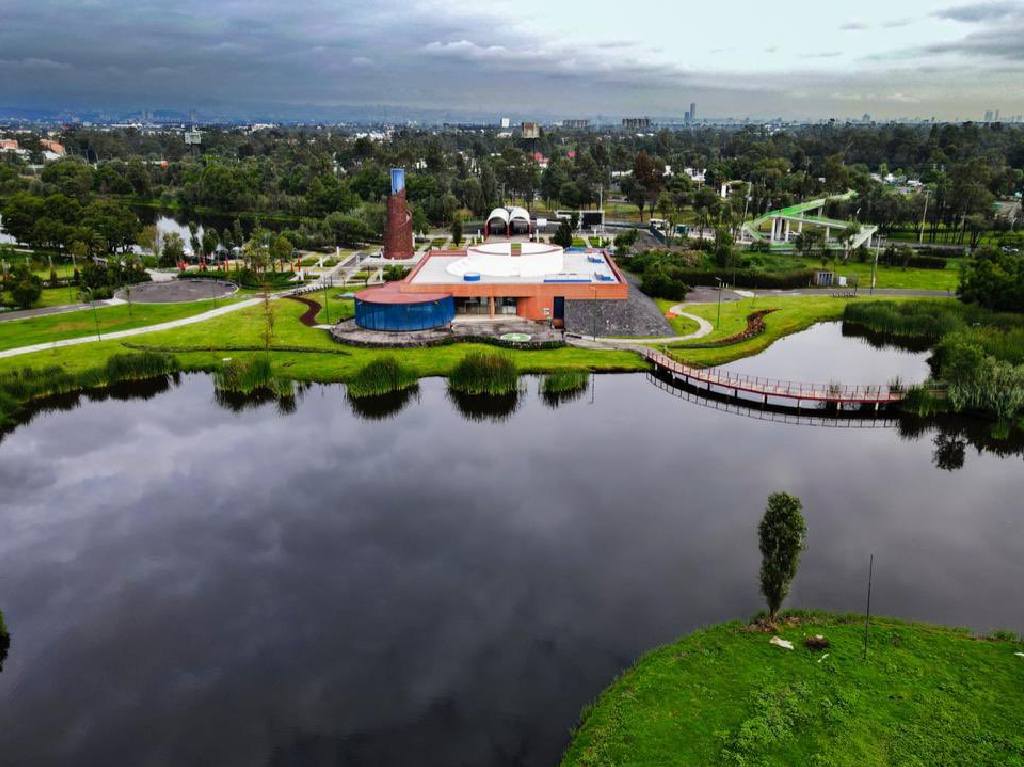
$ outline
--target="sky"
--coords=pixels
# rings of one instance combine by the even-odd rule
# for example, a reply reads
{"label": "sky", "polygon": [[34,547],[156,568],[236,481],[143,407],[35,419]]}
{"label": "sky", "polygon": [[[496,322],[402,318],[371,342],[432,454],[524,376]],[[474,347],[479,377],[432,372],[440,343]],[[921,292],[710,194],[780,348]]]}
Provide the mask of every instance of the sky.
{"label": "sky", "polygon": [[999,109],[1002,117],[1024,113],[1024,0],[955,3],[918,0],[839,0],[813,4],[655,0],[633,4],[603,0],[493,0],[488,3],[432,0],[71,0],[0,0],[0,109],[195,110],[202,115],[293,118],[344,116],[388,107],[408,113],[551,118],[635,115],[681,118],[692,100],[700,117],[782,117],[786,118],[934,116],[939,119],[980,119],[986,110]]}

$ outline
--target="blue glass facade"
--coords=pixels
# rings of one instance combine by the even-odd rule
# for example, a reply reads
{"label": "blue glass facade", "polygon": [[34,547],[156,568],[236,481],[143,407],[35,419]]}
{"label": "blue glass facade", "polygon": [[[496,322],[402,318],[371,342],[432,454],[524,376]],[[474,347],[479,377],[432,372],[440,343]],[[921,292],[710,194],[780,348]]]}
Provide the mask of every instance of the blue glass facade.
{"label": "blue glass facade", "polygon": [[454,300],[450,295],[443,298],[424,302],[395,304],[389,303],[375,303],[357,298],[355,300],[355,320],[359,326],[369,329],[385,331],[404,331],[428,329],[447,326],[454,318],[455,314]]}

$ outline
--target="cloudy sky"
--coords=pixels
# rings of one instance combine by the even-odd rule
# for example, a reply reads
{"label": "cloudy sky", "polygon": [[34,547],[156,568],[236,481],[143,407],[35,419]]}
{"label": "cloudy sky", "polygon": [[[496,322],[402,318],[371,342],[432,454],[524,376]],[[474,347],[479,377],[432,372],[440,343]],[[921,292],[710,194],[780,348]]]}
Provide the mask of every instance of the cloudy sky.
{"label": "cloudy sky", "polygon": [[923,0],[836,0],[795,7],[786,2],[654,0],[632,4],[602,0],[494,0],[490,3],[429,0],[0,0],[0,109],[196,109],[205,114],[304,116],[368,105],[471,114],[552,117],[636,114],[679,116],[696,100],[700,116],[929,116],[970,119],[997,107],[1003,116],[1024,113],[1024,0],[998,0],[961,4]]}

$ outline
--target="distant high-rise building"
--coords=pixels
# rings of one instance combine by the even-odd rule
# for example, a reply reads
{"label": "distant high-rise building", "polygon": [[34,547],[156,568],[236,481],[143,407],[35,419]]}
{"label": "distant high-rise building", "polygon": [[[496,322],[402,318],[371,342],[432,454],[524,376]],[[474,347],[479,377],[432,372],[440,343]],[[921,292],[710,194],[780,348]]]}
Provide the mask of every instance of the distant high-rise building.
{"label": "distant high-rise building", "polygon": [[1000,111],[999,109],[995,109],[993,119],[998,122],[1000,118]]}
{"label": "distant high-rise building", "polygon": [[563,121],[563,128],[570,130],[587,130],[589,127],[589,119],[568,119]]}
{"label": "distant high-rise building", "polygon": [[503,130],[510,128],[510,118],[506,117],[502,117],[500,120],[500,125]]}
{"label": "distant high-rise building", "polygon": [[525,139],[540,139],[540,124],[537,122],[523,122],[521,126],[522,136]]}
{"label": "distant high-rise building", "polygon": [[991,122],[993,119],[993,111],[988,109],[985,113],[984,117],[984,121],[987,122]]}
{"label": "distant high-rise building", "polygon": [[689,117],[690,121],[696,121],[696,107],[695,102],[690,102]]}
{"label": "distant high-rise building", "polygon": [[871,122],[871,118],[870,114],[866,113],[862,115],[862,122],[867,123]]}
{"label": "distant high-rise building", "polygon": [[631,118],[622,118],[622,128],[625,130],[634,131],[649,130],[651,127],[651,119],[648,117],[631,117]]}

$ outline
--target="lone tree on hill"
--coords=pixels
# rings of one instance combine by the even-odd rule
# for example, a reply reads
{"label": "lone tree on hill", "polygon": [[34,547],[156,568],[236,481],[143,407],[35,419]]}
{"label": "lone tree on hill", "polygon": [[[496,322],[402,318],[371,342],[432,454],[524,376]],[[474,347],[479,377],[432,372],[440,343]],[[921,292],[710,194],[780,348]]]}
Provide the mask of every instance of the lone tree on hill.
{"label": "lone tree on hill", "polygon": [[800,499],[783,492],[776,492],[769,496],[766,510],[758,528],[759,546],[762,556],[760,575],[761,591],[767,601],[770,621],[774,622],[798,569],[800,555],[805,547],[806,528]]}

